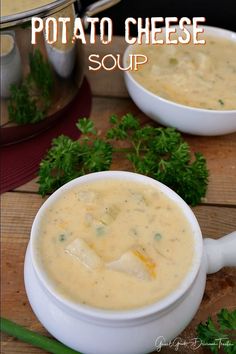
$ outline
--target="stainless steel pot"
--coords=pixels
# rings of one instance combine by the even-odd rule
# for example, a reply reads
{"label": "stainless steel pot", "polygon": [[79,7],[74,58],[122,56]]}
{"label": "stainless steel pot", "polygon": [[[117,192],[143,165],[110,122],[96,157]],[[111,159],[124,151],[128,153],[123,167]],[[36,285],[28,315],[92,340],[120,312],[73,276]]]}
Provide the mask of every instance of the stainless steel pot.
{"label": "stainless steel pot", "polygon": [[[73,44],[71,40],[66,44],[61,44],[59,35],[56,43],[51,45],[46,42],[44,32],[37,33],[37,45],[31,45],[31,20],[32,16],[37,16],[45,19],[49,16],[58,17],[70,17],[71,21],[67,30],[69,37],[73,32],[73,28],[74,20],[77,16],[81,17],[86,25],[86,19],[118,3],[121,0],[101,0],[96,2],[83,10],[81,5],[80,0],[62,0],[52,1],[48,0],[49,4],[22,12],[11,14],[6,14],[0,18],[1,40],[2,44],[1,57],[1,134],[5,143],[12,143],[8,139],[4,139],[4,134],[7,130],[14,128],[15,132],[16,126],[30,124],[34,121],[34,125],[43,119],[58,115],[75,97],[82,82],[84,73],[83,67],[84,63],[83,45],[77,40]],[[21,118],[18,109],[21,103],[21,99],[29,100],[29,105],[32,104],[32,112],[26,111]],[[9,135],[11,139],[18,140],[26,137],[21,136],[17,137]],[[26,92],[18,91],[22,86],[26,87]],[[32,119],[33,115],[37,118]]]}

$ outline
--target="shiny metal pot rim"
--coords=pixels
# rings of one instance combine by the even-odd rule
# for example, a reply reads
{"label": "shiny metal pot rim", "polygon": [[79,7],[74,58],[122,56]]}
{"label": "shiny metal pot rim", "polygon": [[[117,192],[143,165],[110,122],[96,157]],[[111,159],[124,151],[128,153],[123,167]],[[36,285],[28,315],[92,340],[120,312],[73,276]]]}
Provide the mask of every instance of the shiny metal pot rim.
{"label": "shiny metal pot rim", "polygon": [[[17,25],[31,21],[32,16],[46,17],[52,15],[52,14],[61,10],[71,4],[76,2],[79,12],[81,8],[80,0],[54,0],[48,4],[26,11],[7,16],[0,16],[0,29],[8,28]],[[83,14],[83,18],[86,23],[86,17],[90,17],[115,5],[122,0],[100,0],[88,6]]]}

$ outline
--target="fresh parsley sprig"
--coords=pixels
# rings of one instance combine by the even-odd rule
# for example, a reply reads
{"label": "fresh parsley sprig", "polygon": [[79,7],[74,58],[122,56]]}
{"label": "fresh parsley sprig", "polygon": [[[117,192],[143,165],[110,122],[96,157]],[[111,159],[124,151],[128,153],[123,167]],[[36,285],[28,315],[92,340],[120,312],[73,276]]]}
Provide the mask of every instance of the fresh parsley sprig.
{"label": "fresh parsley sprig", "polygon": [[218,354],[221,348],[224,352],[228,354],[236,354],[236,310],[231,312],[226,309],[222,309],[217,315],[217,319],[218,325],[217,327],[212,320],[210,316],[205,324],[200,323],[197,327],[197,334],[203,345],[207,345],[213,354]]}
{"label": "fresh parsley sprig", "polygon": [[[131,163],[135,172],[149,176],[162,182],[177,192],[189,204],[194,205],[198,204],[205,195],[208,181],[208,172],[205,158],[199,153],[195,153],[194,158],[191,153],[189,145],[183,141],[181,134],[173,128],[159,128],[148,125],[142,126],[137,118],[131,114],[127,114],[121,117],[113,115],[110,119],[111,127],[106,133],[106,138],[100,138],[98,133],[92,121],[86,118],[80,119],[76,125],[82,134],[81,138],[76,141],[64,136],[59,137],[53,140],[52,147],[40,165],[39,176],[39,190],[40,194],[44,195],[52,192],[63,184],[74,178],[87,173],[105,170],[109,170],[111,166],[113,156],[118,152],[123,154]],[[122,148],[118,148],[116,142],[118,141],[124,141],[128,147]]]}
{"label": "fresh parsley sprig", "polygon": [[181,134],[173,128],[158,128],[147,125],[141,127],[139,122],[132,114],[128,114],[120,118],[112,116],[110,121],[113,126],[107,133],[108,139],[125,140],[129,140],[133,146],[133,150],[126,155],[131,162],[135,171],[142,174],[147,175],[164,183],[174,190],[185,199],[186,202],[192,205],[198,204],[206,192],[208,177],[208,172],[206,166],[206,159],[199,153],[195,153],[195,158],[192,162],[192,158],[189,145],[183,141]]}
{"label": "fresh parsley sprig", "polygon": [[84,134],[80,140],[73,141],[73,140],[66,136],[62,135],[52,141],[52,146],[45,157],[40,163],[39,178],[39,193],[43,196],[54,191],[64,184],[75,178],[91,172],[96,172],[109,169],[112,161],[112,146],[107,142],[97,137],[97,132],[94,127],[93,122],[84,118],[79,121],[76,125],[79,130]]}

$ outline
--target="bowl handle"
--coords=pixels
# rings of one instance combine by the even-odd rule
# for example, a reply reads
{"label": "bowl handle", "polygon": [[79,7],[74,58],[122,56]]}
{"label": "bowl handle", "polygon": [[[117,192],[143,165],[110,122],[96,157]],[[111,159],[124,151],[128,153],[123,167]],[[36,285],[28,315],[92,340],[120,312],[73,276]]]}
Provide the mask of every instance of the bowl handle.
{"label": "bowl handle", "polygon": [[207,274],[215,273],[223,267],[226,266],[236,266],[236,231],[235,231],[217,240],[208,238],[204,239],[204,243],[207,261]]}

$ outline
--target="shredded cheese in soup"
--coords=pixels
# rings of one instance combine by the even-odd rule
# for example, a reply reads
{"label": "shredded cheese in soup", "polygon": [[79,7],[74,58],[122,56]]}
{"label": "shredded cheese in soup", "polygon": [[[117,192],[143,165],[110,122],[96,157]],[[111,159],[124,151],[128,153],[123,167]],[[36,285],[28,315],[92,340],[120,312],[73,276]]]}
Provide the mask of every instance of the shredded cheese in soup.
{"label": "shredded cheese in soup", "polygon": [[65,297],[79,303],[90,305],[100,308],[117,310],[137,308],[153,303],[169,294],[178,287],[191,268],[194,256],[194,244],[191,226],[180,208],[169,198],[156,188],[143,184],[123,180],[111,179],[82,184],[66,192],[54,202],[44,215],[41,225],[37,243],[38,258],[40,265],[55,289]]}
{"label": "shredded cheese in soup", "polygon": [[219,110],[236,110],[236,41],[210,37],[205,37],[206,45],[183,44],[173,45],[140,45],[134,48],[135,53],[147,55],[148,61],[145,65],[140,66],[138,70],[132,72],[133,77],[143,86],[150,91],[168,100],[176,102],[185,105],[199,108]]}

